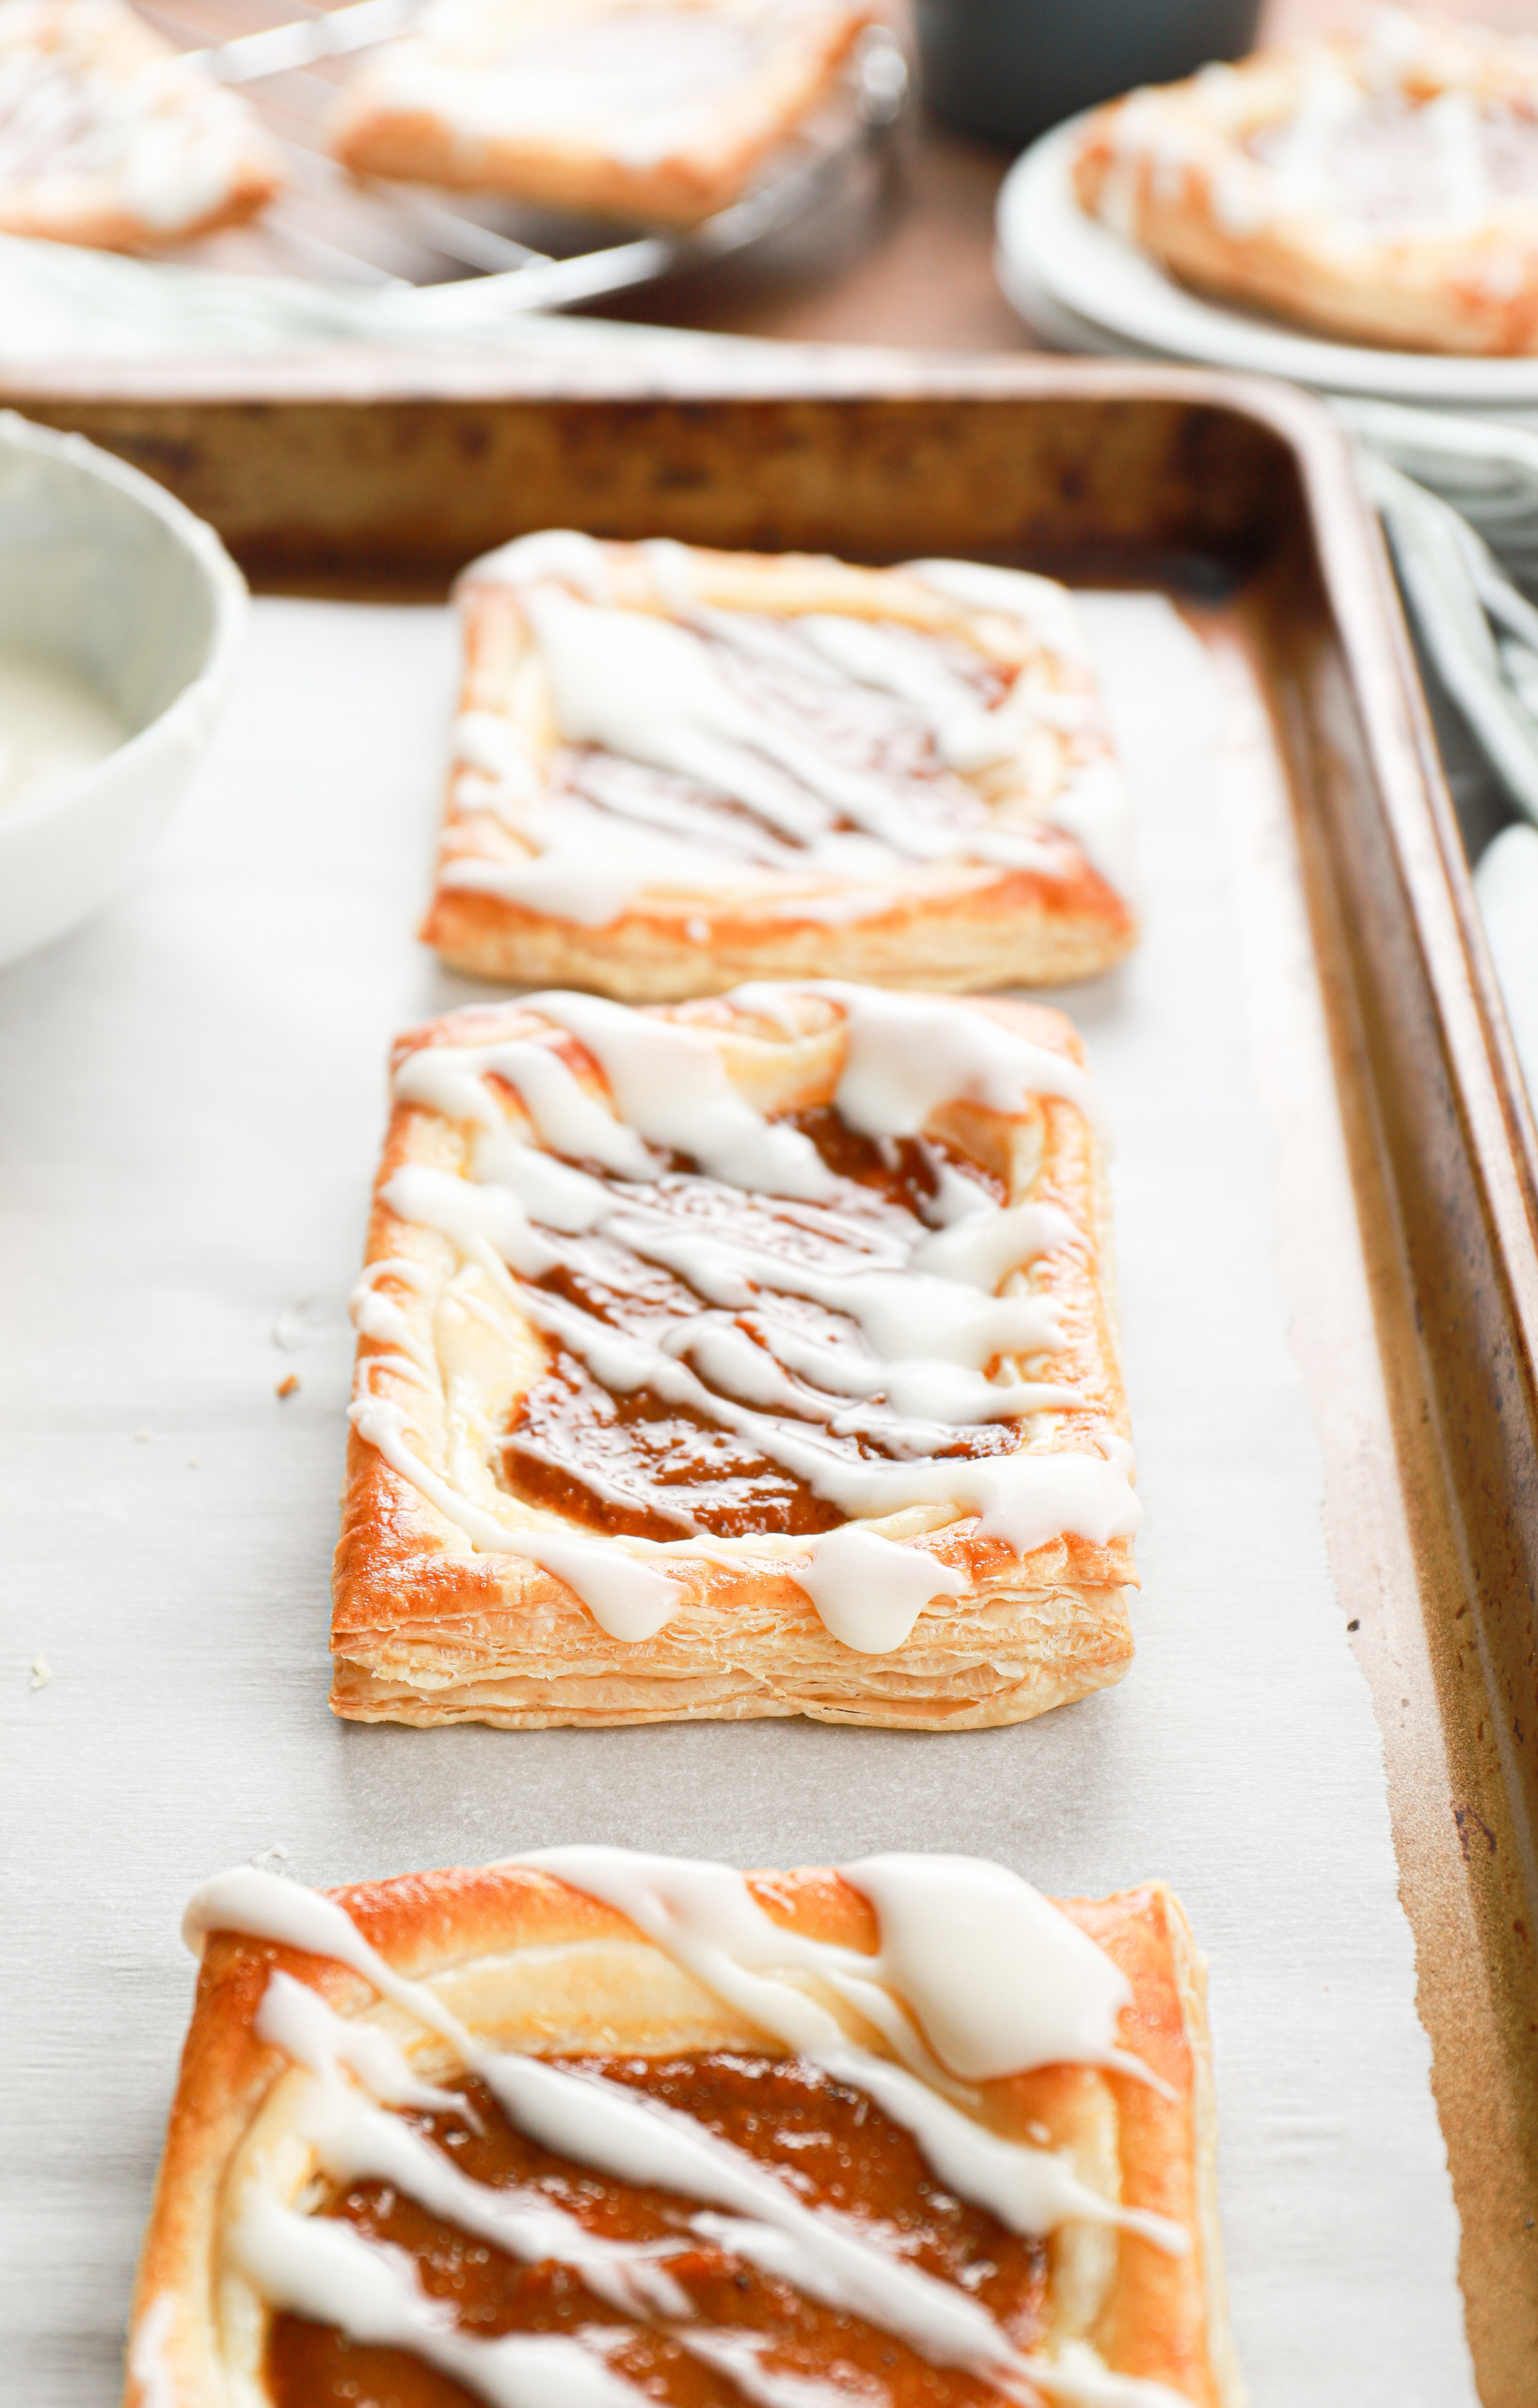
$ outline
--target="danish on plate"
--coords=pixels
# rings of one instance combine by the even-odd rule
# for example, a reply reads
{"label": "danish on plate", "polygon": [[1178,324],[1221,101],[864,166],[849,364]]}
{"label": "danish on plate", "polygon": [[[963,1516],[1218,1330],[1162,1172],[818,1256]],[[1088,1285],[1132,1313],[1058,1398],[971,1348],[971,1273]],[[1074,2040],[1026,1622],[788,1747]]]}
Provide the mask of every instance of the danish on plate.
{"label": "danish on plate", "polygon": [[349,84],[330,128],[334,153],[356,173],[505,196],[565,210],[686,228],[735,201],[758,169],[828,98],[872,11],[867,0],[434,0],[406,39],[382,48]]}
{"label": "danish on plate", "polygon": [[1215,2211],[1214,2122],[1202,1966],[1177,1902],[1161,1884],[1058,1906],[999,1866],[968,1858],[877,1856],[840,1868],[746,1876],[721,1865],[581,1846],[324,1893],[247,1867],[212,1879],[191,1900],[185,1928],[202,1967],[138,2279],[125,2408],[328,2408],[363,2400],[408,2408],[1238,2408]]}
{"label": "danish on plate", "polygon": [[284,182],[281,159],[243,101],[217,87],[119,0],[7,0],[0,11],[0,232],[121,250],[145,248],[243,222],[262,208]]}
{"label": "danish on plate", "polygon": [[1126,1608],[1137,1513],[1118,1359],[1101,1138],[1076,1035],[1061,1014],[1026,1004],[904,995],[836,984],[750,987],[717,1001],[643,1009],[559,990],[450,1015],[403,1040],[357,1319],[360,1342],[333,1600],[334,1708],[350,1719],[527,1726],[781,1715],[928,1728],[1011,1723],[1119,1679],[1133,1654]]}
{"label": "danish on plate", "polygon": [[1083,205],[1193,287],[1356,342],[1431,352],[1507,355],[1538,351],[1538,42],[1382,11],[1365,35],[1259,54],[1237,66],[1212,65],[1188,83],[1136,92],[1091,116],[1077,152],[1074,178]]}
{"label": "danish on plate", "polygon": [[885,572],[816,557],[747,555],[550,531],[521,539],[472,565],[460,584],[467,662],[436,893],[423,933],[453,967],[489,977],[582,985],[637,1001],[716,992],[749,975],[859,977],[895,985],[968,990],[1074,978],[1105,969],[1137,936],[1127,801],[1077,615],[1068,591],[1044,578],[962,562],[926,562]]}

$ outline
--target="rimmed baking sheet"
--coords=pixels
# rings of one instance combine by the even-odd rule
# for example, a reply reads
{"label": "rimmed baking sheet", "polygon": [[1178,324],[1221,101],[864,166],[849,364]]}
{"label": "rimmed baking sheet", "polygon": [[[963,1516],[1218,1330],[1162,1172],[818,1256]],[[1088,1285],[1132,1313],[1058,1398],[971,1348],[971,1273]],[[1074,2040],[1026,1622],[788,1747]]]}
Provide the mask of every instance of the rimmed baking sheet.
{"label": "rimmed baking sheet", "polygon": [[[1129,1379],[1146,1504],[1137,1662],[1123,1687],[1014,1731],[921,1736],[786,1722],[522,1735],[345,1727],[325,1709],[326,1589],[351,1347],[344,1317],[384,1110],[383,1055],[393,1029],[478,990],[442,977],[410,935],[424,893],[455,659],[446,611],[261,601],[239,692],[186,812],[140,892],[82,936],[0,981],[0,1245],[8,1295],[5,1756],[18,1806],[9,1855],[3,2315],[13,2395],[37,2408],[110,2401],[128,2286],[193,1976],[175,1937],[185,1892],[213,1868],[254,1855],[323,1883],[584,1837],[774,1864],[900,1846],[986,1852],[1065,1893],[1167,1875],[1212,1958],[1227,2230],[1237,2332],[1256,2408],[1455,2408],[1473,2398],[1453,2263],[1458,2241],[1393,1854],[1379,1731],[1325,1556],[1325,1469],[1288,1325],[1317,1360],[1320,1291],[1281,1267],[1352,1243],[1351,1201],[1282,773],[1251,658],[1223,610],[1201,612],[1208,652],[1162,599],[1108,594],[1090,615],[1142,812],[1150,934],[1129,965],[1064,999],[1084,1028],[1119,1143],[1114,1173]],[[1378,1377],[1366,1314],[1344,1323],[1343,1384]]]}

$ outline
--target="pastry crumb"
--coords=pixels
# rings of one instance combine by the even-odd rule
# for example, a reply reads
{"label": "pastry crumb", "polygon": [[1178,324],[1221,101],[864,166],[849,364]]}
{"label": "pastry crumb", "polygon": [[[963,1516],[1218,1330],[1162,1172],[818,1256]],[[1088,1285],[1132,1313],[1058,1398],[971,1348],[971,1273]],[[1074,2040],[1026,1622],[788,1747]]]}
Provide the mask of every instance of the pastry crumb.
{"label": "pastry crumb", "polygon": [[286,1399],[298,1392],[301,1383],[296,1373],[290,1372],[277,1384],[275,1393],[280,1399]]}
{"label": "pastry crumb", "polygon": [[153,1434],[151,1431],[146,1428],[142,1428],[135,1431],[134,1434],[136,1443],[149,1443],[152,1441]]}
{"label": "pastry crumb", "polygon": [[29,1687],[35,1691],[48,1686],[53,1676],[50,1667],[45,1657],[40,1654],[31,1660]]}

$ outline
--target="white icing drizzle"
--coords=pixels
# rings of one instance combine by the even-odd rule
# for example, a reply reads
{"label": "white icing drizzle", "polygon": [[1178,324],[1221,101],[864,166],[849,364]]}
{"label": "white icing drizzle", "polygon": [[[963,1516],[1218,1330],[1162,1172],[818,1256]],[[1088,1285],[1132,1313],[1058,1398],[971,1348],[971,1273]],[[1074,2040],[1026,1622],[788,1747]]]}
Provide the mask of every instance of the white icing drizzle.
{"label": "white icing drizzle", "polygon": [[394,1299],[379,1294],[379,1282],[388,1276],[420,1292],[426,1282],[420,1266],[404,1258],[379,1258],[366,1268],[354,1287],[349,1299],[349,1315],[358,1333],[390,1348],[409,1361],[425,1380],[436,1374],[436,1365],[430,1346],[413,1331],[405,1313]]}
{"label": "white icing drizzle", "polygon": [[[395,1172],[382,1195],[396,1216],[440,1232],[613,1394],[643,1388],[718,1421],[858,1521],[921,1504],[951,1504],[1022,1554],[1068,1532],[1102,1545],[1136,1529],[1129,1450],[1113,1437],[1101,1454],[1043,1450],[934,1460],[946,1429],[1082,1404],[1072,1386],[990,1373],[990,1365],[1059,1346],[1063,1334],[1047,1297],[992,1292],[1017,1269],[1073,1239],[1072,1224],[1054,1207],[1026,1202],[1000,1208],[977,1182],[947,1165],[932,1208],[933,1228],[898,1258],[871,1227],[838,1214],[839,1184],[802,1133],[766,1119],[737,1092],[709,1037],[592,996],[547,992],[528,1007],[578,1038],[600,1067],[612,1104],[594,1093],[552,1047],[529,1038],[416,1050],[396,1073],[398,1097],[474,1127],[471,1178],[416,1163]],[[739,1006],[793,1028],[797,995],[821,993],[839,1009],[847,1046],[834,1102],[848,1124],[879,1140],[913,1135],[951,1099],[1015,1114],[1036,1093],[1095,1115],[1094,1089],[1083,1067],[960,1004],[831,983],[801,989],[755,985],[737,991]],[[568,1583],[611,1637],[651,1638],[682,1604],[680,1585],[610,1542],[514,1528],[421,1465],[398,1407],[369,1394],[353,1406],[354,1426],[484,1550],[525,1555]],[[864,1653],[903,1644],[925,1604],[958,1585],[927,1551],[834,1532],[812,1545],[800,1583],[834,1636]],[[512,1086],[543,1144],[642,1183],[661,1176],[660,1151],[684,1151],[723,1183],[817,1208],[801,1225],[818,1250],[709,1225],[596,1178],[516,1137],[491,1081]],[[710,1308],[646,1336],[600,1320],[563,1293],[509,1282],[507,1268],[534,1282],[563,1259],[561,1237],[596,1235],[688,1282]],[[404,1319],[387,1299],[355,1306],[364,1333],[398,1344]],[[875,1458],[832,1444],[843,1434],[874,1434],[892,1451]],[[776,1300],[810,1302],[835,1318],[810,1327]]]}
{"label": "white icing drizzle", "polygon": [[[843,765],[826,749],[733,689],[703,635],[673,620],[633,610],[596,609],[556,588],[532,587],[525,599],[550,681],[557,724],[564,737],[682,777],[746,804],[776,832],[812,850],[814,861],[842,817],[900,857],[942,862],[957,857],[1039,867],[1044,850],[1029,831],[993,824],[978,810],[960,827],[924,818],[888,781]],[[855,621],[813,617],[815,656],[831,659],[826,628],[834,625],[868,673],[851,680],[901,697],[927,726],[943,714],[942,732],[976,769],[1012,756],[1041,714],[1031,709],[1032,683],[1020,678],[1007,704],[990,713],[976,705],[959,676],[923,661],[920,637]],[[732,613],[715,613],[705,622],[720,642],[752,646],[752,631]]]}
{"label": "white icing drizzle", "polygon": [[300,2126],[328,2178],[343,2186],[369,2179],[386,2182],[434,2213],[531,2264],[551,2259],[576,2269],[596,2295],[631,2315],[689,2316],[689,2297],[657,2259],[689,2246],[685,2239],[659,2244],[613,2242],[588,2232],[579,2220],[533,2187],[498,2187],[472,2179],[412,2128],[371,2102],[341,2076],[343,2065],[359,2073],[373,2098],[391,2103],[448,2107],[468,2116],[467,2101],[438,2087],[416,2082],[403,2054],[373,2024],[339,2016],[317,1992],[280,1972],[270,1978],[255,2025],[258,2036],[278,2047],[315,2078],[315,2092],[306,2102]]}
{"label": "white icing drizzle", "polygon": [[[801,1437],[782,1420],[726,1400],[659,1352],[617,1336],[608,1344],[580,1326],[587,1317],[541,1297],[539,1323],[574,1346],[580,1339],[596,1377],[612,1391],[647,1385],[666,1400],[694,1405],[753,1443],[853,1519],[874,1519],[915,1504],[944,1505],[977,1515],[979,1536],[999,1539],[1019,1556],[1070,1534],[1100,1547],[1136,1532],[1142,1511],[1131,1484],[1132,1450],[1117,1436],[1105,1436],[1103,1456],[1061,1450],[912,1463],[840,1456],[811,1436]],[[574,1551],[599,1544],[509,1529],[431,1472],[404,1440],[404,1415],[373,1398],[357,1401],[349,1410],[355,1428],[485,1551],[520,1553],[543,1562],[547,1546],[570,1547],[573,1567],[586,1563]],[[576,1588],[577,1579],[551,1558],[548,1566]],[[604,1553],[622,1543],[605,1540]]]}
{"label": "white icing drizzle", "polygon": [[529,996],[525,1006],[573,1033],[597,1062],[607,1082],[616,1116],[650,1145],[691,1154],[707,1174],[741,1187],[777,1196],[817,1197],[830,1194],[833,1181],[810,1140],[799,1132],[767,1121],[737,1092],[711,1038],[678,1022],[658,1019],[596,996],[552,990]]}
{"label": "white icing drizzle", "polygon": [[612,600],[613,579],[603,545],[584,533],[568,530],[546,530],[520,537],[474,561],[459,578],[459,584],[491,582],[518,587],[547,579],[558,579],[601,607]]}
{"label": "white icing drizzle", "polygon": [[[1187,168],[1205,168],[1217,140],[1210,184],[1213,213],[1226,231],[1244,241],[1290,217],[1310,221],[1303,239],[1356,255],[1358,272],[1371,277],[1370,246],[1398,244],[1418,233],[1435,239],[1484,235],[1500,264],[1528,246],[1525,226],[1538,184],[1538,151],[1530,107],[1491,88],[1477,39],[1425,25],[1396,9],[1380,9],[1351,43],[1312,45],[1295,62],[1296,96],[1287,113],[1255,123],[1245,74],[1209,68],[1197,79],[1204,121],[1194,138],[1184,87],[1134,94],[1116,113],[1114,161],[1098,203],[1099,214],[1133,243],[1139,238],[1136,205],[1142,169],[1150,170],[1155,194],[1170,193]],[[1483,261],[1467,272],[1479,282]]]}
{"label": "white icing drizzle", "polygon": [[468,2114],[467,2103],[457,2093],[417,2078],[404,2052],[378,2026],[339,2016],[319,1993],[279,1971],[270,1976],[253,2028],[258,2037],[282,2050],[293,2061],[307,2067],[329,2090],[344,2089],[342,2069],[358,2077],[374,2099],[390,2105],[408,2105]]}
{"label": "white icing drizzle", "polygon": [[1308,54],[1303,63],[1303,90],[1300,107],[1276,137],[1270,163],[1276,181],[1276,206],[1285,210],[1327,207],[1334,194],[1327,167],[1329,152],[1346,127],[1361,114],[1365,96],[1331,51],[1321,48]]}
{"label": "white icing drizzle", "polygon": [[893,807],[886,790],[831,763],[734,694],[699,635],[669,619],[621,610],[598,610],[555,589],[531,588],[526,602],[550,683],[557,723],[563,737],[683,776],[747,803],[784,834],[805,841],[829,829],[836,813],[886,818]]}
{"label": "white icing drizzle", "polygon": [[432,1993],[425,1986],[404,1983],[366,1940],[343,1907],[306,1885],[248,1865],[230,1868],[199,1885],[188,1901],[182,1922],[182,1941],[195,1958],[201,1959],[208,1936],[217,1931],[237,1934],[333,1960],[359,1973],[383,1994],[453,2045],[459,2029],[451,2017],[448,2030]]}
{"label": "white icing drizzle", "polygon": [[[882,2251],[851,2218],[805,2204],[770,2170],[680,2112],[606,2079],[486,2048],[426,1985],[395,1973],[337,1902],[246,1865],[205,1882],[189,1903],[182,1931],[197,1954],[210,1931],[227,1930],[329,1957],[357,1971],[384,1997],[441,2038],[486,2083],[515,2124],[546,2146],[620,2178],[709,2202],[692,2228],[819,2299],[899,2335],[936,2363],[969,2366],[1009,2392],[1018,2381],[1094,2408],[1172,2408],[1179,2397],[1159,2384],[1109,2374],[1092,2355],[1046,2361],[1016,2352],[988,2312],[966,2293]],[[596,1849],[556,1849],[520,1860],[620,1908],[648,1937],[766,2031],[866,2090],[914,2134],[942,2179],[1024,2232],[1048,2230],[1069,2216],[1122,2223],[1169,2251],[1189,2247],[1188,2236],[1163,2218],[1115,2206],[1084,2188],[1059,2159],[999,2139],[897,2066],[851,2045],[831,2014],[784,1973],[803,1965],[866,2011],[884,1995],[883,2030],[906,2031],[910,2049],[928,2053],[889,1991],[887,1963],[779,1930],[730,1868]],[[555,2355],[459,2334],[441,2305],[425,2301],[407,2262],[341,2224],[293,2213],[251,2181],[241,2199],[231,2241],[236,2258],[268,2303],[341,2327],[356,2338],[411,2349],[500,2408],[619,2408],[639,2395],[595,2385],[603,2368],[575,2340]],[[465,2198],[450,2167],[454,2207],[407,2139],[404,2151],[377,2133],[367,2103],[322,2104],[314,2129],[341,2163],[390,2157],[413,2197],[433,2187],[442,2212],[510,2245],[486,2221],[499,2213],[531,2248],[537,2234],[514,2221],[531,2207],[514,2192]],[[338,2066],[391,2063],[336,2040],[279,1992],[266,2036],[285,2031],[326,2095],[340,2087]],[[1088,2029],[1105,1994],[1070,1953],[1049,1948],[1031,1979],[1075,1988]],[[580,2250],[583,2280],[621,2269],[563,2216],[556,2251]],[[970,2033],[964,1985],[977,1961],[968,1947],[947,2003],[948,2030]],[[900,1860],[872,1860],[866,1875],[901,1895]],[[1072,2000],[1037,2015],[1039,2032],[1073,2020]],[[902,1905],[910,1948],[923,1886]],[[945,1979],[937,1966],[926,1991],[931,2012]],[[1020,2161],[1012,2194],[999,2177],[1005,2160]],[[984,2053],[1001,2043],[996,2020],[982,2027]],[[631,2252],[620,2278],[638,2273]]]}
{"label": "white icing drizzle", "polygon": [[940,2062],[964,2082],[986,2081],[1055,2063],[1085,2063],[1123,2070],[1143,2070],[1118,2047],[1118,2017],[1133,2000],[1130,1983],[1107,1955],[1070,1919],[1022,1878],[985,1860],[937,1854],[887,1854],[841,1866],[842,1876],[867,1897],[877,1912],[880,1931],[880,1975],[906,2001]]}
{"label": "white icing drizzle", "polygon": [[943,1565],[924,1549],[896,1545],[856,1522],[821,1535],[813,1545],[810,1562],[796,1573],[798,1584],[810,1597],[822,1622],[833,1636],[854,1651],[864,1654],[886,1654],[907,1642],[923,1608],[938,1594],[956,1596],[966,1592],[966,1576]]}
{"label": "white icing drizzle", "polygon": [[[796,623],[815,650],[851,679],[909,702],[931,728],[941,758],[954,770],[975,772],[1013,757],[1031,724],[1041,723],[1043,713],[1030,708],[1030,684],[1023,673],[1006,702],[990,709],[982,707],[971,689],[923,640],[904,628],[837,614],[809,614]],[[1077,719],[1087,698],[1053,698],[1072,703]]]}
{"label": "white icing drizzle", "polygon": [[1425,106],[1423,120],[1435,138],[1445,220],[1450,230],[1453,225],[1472,229],[1488,217],[1495,197],[1477,104],[1467,90],[1447,89]]}
{"label": "white icing drizzle", "polygon": [[244,2192],[230,2235],[233,2258],[271,2306],[339,2327],[357,2342],[404,2349],[464,2384],[495,2408],[636,2408],[648,2398],[574,2337],[514,2334],[487,2341],[453,2326],[452,2308],[423,2292],[404,2254],[370,2242],[344,2222],[298,2214],[253,2182]]}
{"label": "white icing drizzle", "polygon": [[131,2380],[139,2385],[139,2408],[179,2408],[177,2389],[164,2354],[176,2321],[176,2302],[172,2293],[161,2292],[151,2300],[135,2323],[128,2349],[128,2370]]}
{"label": "white icing drizzle", "polygon": [[[794,2049],[826,2063],[825,2050],[845,2061],[850,2045],[828,2011],[782,1981],[767,1988],[754,1978],[763,1968],[797,1967],[828,1983],[880,2029],[911,2070],[936,2090],[937,2135],[955,2122],[940,2093],[976,2102],[966,2083],[1063,2063],[1093,2064],[1162,2086],[1139,2059],[1119,2049],[1116,2029],[1132,1990],[1114,1962],[1065,1915],[1021,1877],[984,1860],[912,1854],[880,1856],[839,1868],[876,1909],[881,1942],[874,1957],[787,1932],[767,1915],[741,1875],[724,1864],[587,1846],[552,1849],[517,1858],[614,1907],[703,1983]],[[963,2170],[955,2185],[1022,2231],[1041,2228],[971,2183]],[[893,2077],[907,2098],[911,2076],[860,2050],[862,2085]],[[913,2026],[885,2012],[894,1997],[908,2009]],[[1007,2158],[1040,2154],[1001,2143]],[[980,2129],[963,2117],[969,2146]]]}
{"label": "white icing drizzle", "polygon": [[389,1402],[369,1394],[353,1402],[348,1418],[359,1435],[467,1535],[478,1551],[524,1557],[566,1584],[608,1635],[626,1644],[642,1643],[656,1635],[678,1611],[684,1592],[677,1581],[629,1553],[626,1542],[611,1539],[596,1541],[563,1532],[512,1528],[478,1505],[428,1467],[407,1439],[404,1412]]}
{"label": "white icing drizzle", "polygon": [[[951,999],[916,996],[838,981],[817,981],[800,990],[828,996],[842,1007],[847,1043],[846,1057],[834,1097],[835,1107],[848,1125],[879,1139],[915,1134],[946,1101],[969,1101],[1004,1113],[1018,1114],[1032,1096],[1060,1099],[1071,1103],[1104,1137],[1104,1122],[1089,1072],[1067,1056],[1023,1038],[990,1014]],[[733,999],[750,1008],[769,990],[756,983],[737,990]]]}
{"label": "white icing drizzle", "polygon": [[721,113],[737,107],[755,72],[774,77],[773,33],[799,14],[797,0],[721,0],[710,8],[641,7],[579,11],[573,22],[559,10],[530,19],[453,0],[439,0],[418,20],[412,38],[383,49],[367,71],[366,91],[388,106],[431,111],[448,120],[460,141],[572,143],[633,168],[651,166],[718,135]]}
{"label": "white icing drizzle", "polygon": [[1015,619],[1026,626],[1040,643],[1066,658],[1085,662],[1089,657],[1086,634],[1070,592],[1056,581],[1024,571],[1001,568],[967,561],[927,559],[908,563],[905,570],[964,607]]}
{"label": "white icing drizzle", "polygon": [[[643,548],[670,617],[613,605],[613,573],[590,539],[554,531],[501,548],[466,572],[470,581],[506,583],[519,590],[548,680],[556,726],[566,743],[598,748],[552,805],[539,799],[525,743],[509,718],[476,710],[462,722],[456,759],[483,783],[458,796],[462,809],[488,808],[538,848],[527,862],[464,855],[443,865],[443,881],[592,926],[609,925],[643,888],[750,890],[787,879],[877,888],[853,912],[890,908],[880,889],[919,863],[944,867],[949,877],[1023,868],[1061,879],[1065,863],[1030,821],[1003,816],[962,779],[1021,760],[1042,822],[1067,831],[1117,892],[1132,891],[1126,797],[1114,764],[1075,740],[1065,759],[1055,737],[1077,738],[1098,724],[1098,707],[1087,693],[1057,691],[1040,659],[1019,668],[1005,699],[988,707],[934,641],[914,628],[824,611],[779,621],[705,607],[694,590],[682,547],[656,543]],[[793,710],[751,699],[729,673],[733,660],[757,664],[805,691],[830,687],[867,698],[886,727],[930,735],[948,781],[852,768]],[[1085,641],[1067,593],[1042,578],[982,569],[983,601],[954,588],[954,596],[1026,625],[1033,642],[1078,664]],[[974,564],[924,562],[916,572],[940,588],[952,568],[964,588]],[[628,763],[658,774],[638,781]]]}

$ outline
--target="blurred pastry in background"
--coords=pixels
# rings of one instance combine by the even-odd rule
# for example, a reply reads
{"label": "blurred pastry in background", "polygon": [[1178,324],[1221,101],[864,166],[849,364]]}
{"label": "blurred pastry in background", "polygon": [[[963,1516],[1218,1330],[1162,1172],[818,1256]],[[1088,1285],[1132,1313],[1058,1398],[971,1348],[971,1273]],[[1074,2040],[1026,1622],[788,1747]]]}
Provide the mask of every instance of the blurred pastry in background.
{"label": "blurred pastry in background", "polygon": [[927,562],[881,572],[821,557],[717,552],[673,543],[603,544],[571,531],[541,531],[470,564],[458,588],[467,657],[436,893],[424,933],[452,967],[489,978],[579,985],[632,1000],[716,993],[750,976],[838,976],[963,990],[1092,976],[1130,952],[1139,931],[1130,802],[1073,596],[1047,578],[961,562]]}
{"label": "blurred pastry in background", "polygon": [[263,208],[285,180],[281,158],[243,101],[219,87],[118,0],[7,0],[0,11],[0,231],[116,250],[135,250],[244,222]]}
{"label": "blurred pastry in background", "polygon": [[1187,83],[1134,92],[1089,119],[1074,167],[1082,205],[1193,287],[1349,340],[1408,350],[1498,356],[1538,352],[1538,42],[1384,10],[1364,36],[1258,54],[1238,67],[1210,66]]}
{"label": "blurred pastry in background", "polygon": [[412,36],[380,50],[349,85],[331,128],[334,154],[355,173],[511,197],[567,211],[688,227],[731,204],[763,163],[832,93],[858,37],[876,13],[867,0],[435,0]]}

